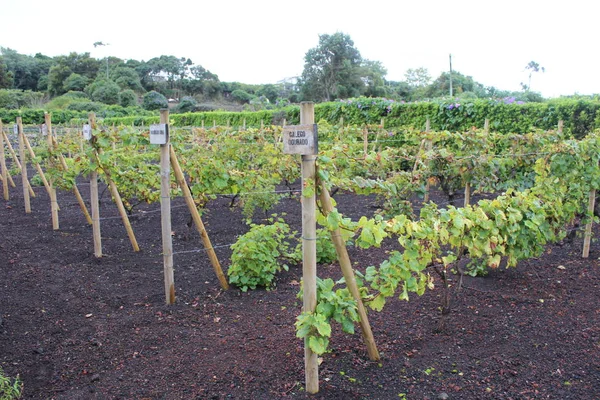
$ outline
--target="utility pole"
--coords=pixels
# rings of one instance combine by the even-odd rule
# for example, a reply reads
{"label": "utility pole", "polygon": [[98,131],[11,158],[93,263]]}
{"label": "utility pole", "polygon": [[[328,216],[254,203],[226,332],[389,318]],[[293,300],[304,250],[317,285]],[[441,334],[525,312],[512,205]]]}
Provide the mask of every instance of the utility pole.
{"label": "utility pole", "polygon": [[453,97],[453,92],[452,73],[452,56],[453,55],[449,54],[449,87],[450,87],[449,91],[450,97]]}

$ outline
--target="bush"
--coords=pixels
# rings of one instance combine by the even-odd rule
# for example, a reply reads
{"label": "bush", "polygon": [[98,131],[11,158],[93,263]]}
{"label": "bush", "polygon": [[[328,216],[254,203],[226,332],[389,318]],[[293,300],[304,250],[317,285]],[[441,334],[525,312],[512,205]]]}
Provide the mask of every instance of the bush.
{"label": "bush", "polygon": [[177,112],[182,113],[191,112],[195,111],[196,106],[197,104],[196,100],[192,97],[187,96],[182,99],[176,109]]}
{"label": "bush", "polygon": [[255,289],[260,286],[269,289],[273,284],[275,274],[283,269],[288,270],[287,265],[280,265],[279,257],[288,257],[289,250],[290,228],[283,220],[279,219],[270,225],[259,224],[261,225],[251,224],[250,231],[239,237],[236,243],[232,245],[231,265],[228,270],[229,281],[245,292],[249,289]]}
{"label": "bush", "polygon": [[243,104],[248,102],[255,97],[251,94],[243,90],[239,89],[232,91],[231,95],[234,100],[239,102]]}
{"label": "bush", "polygon": [[160,93],[155,91],[151,91],[146,93],[143,97],[142,107],[147,110],[157,110],[168,107],[168,102],[166,97]]}
{"label": "bush", "polygon": [[117,84],[112,81],[105,81],[96,82],[92,90],[91,94],[91,98],[95,101],[101,102],[107,104],[117,104],[119,101],[119,93],[121,89]]}
{"label": "bush", "polygon": [[99,112],[105,105],[101,103],[94,102],[88,101],[77,101],[69,104],[66,108],[67,110],[80,111],[95,112]]}
{"label": "bush", "polygon": [[136,94],[133,90],[129,89],[127,89],[120,92],[119,93],[119,99],[118,104],[123,107],[137,106],[138,104],[138,99]]}

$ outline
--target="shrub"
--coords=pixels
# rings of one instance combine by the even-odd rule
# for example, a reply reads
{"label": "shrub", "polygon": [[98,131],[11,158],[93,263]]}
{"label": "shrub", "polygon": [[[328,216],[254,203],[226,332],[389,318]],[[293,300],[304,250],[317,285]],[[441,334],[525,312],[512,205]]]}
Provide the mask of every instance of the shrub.
{"label": "shrub", "polygon": [[123,107],[137,106],[138,104],[138,99],[136,94],[133,90],[129,89],[127,89],[120,92],[119,93],[119,97],[118,104]]}
{"label": "shrub", "polygon": [[192,97],[187,96],[182,99],[176,109],[177,112],[182,113],[191,112],[195,111],[196,106],[197,104],[196,100]]}
{"label": "shrub", "polygon": [[143,96],[143,100],[142,105],[144,109],[149,110],[157,110],[168,107],[168,102],[166,97],[160,93],[155,91],[150,91]]}
{"label": "shrub", "polygon": [[91,93],[91,98],[95,101],[101,102],[107,104],[117,104],[119,100],[119,93],[121,89],[117,84],[112,81],[108,81],[104,80],[96,83]]}
{"label": "shrub", "polygon": [[255,289],[260,286],[268,289],[272,286],[276,273],[283,269],[288,270],[287,265],[280,265],[279,261],[280,257],[288,257],[289,250],[290,228],[283,220],[279,219],[268,225],[260,224],[261,225],[251,224],[250,231],[239,237],[236,243],[232,245],[231,265],[228,270],[229,281],[245,292],[249,289]]}

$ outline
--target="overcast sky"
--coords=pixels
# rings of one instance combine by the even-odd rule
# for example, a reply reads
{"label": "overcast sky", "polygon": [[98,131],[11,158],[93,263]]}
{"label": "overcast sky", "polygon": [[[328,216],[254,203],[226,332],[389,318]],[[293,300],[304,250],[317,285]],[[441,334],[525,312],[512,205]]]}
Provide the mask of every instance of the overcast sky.
{"label": "overcast sky", "polygon": [[[550,1],[532,0],[427,0],[397,1],[309,0],[292,2],[281,0],[195,0],[164,1],[106,0],[96,2],[69,0],[0,0],[0,45],[28,55],[38,53],[53,56],[75,52],[90,52],[93,57],[102,58],[108,55],[126,59],[146,60],[162,55],[185,57],[218,75],[220,80],[257,84],[272,83],[302,74],[305,52],[318,45],[318,35],[342,32],[349,35],[364,58],[382,62],[388,71],[387,80],[402,81],[408,68],[426,67],[434,78],[448,69],[448,55],[452,53],[453,69],[473,78],[484,85],[506,90],[520,90],[519,82],[528,82],[525,67],[530,61],[537,61],[547,71],[532,75],[531,88],[547,97],[563,95],[600,93],[598,35],[600,2],[593,0]],[[97,40],[110,44],[105,47],[92,47]]]}

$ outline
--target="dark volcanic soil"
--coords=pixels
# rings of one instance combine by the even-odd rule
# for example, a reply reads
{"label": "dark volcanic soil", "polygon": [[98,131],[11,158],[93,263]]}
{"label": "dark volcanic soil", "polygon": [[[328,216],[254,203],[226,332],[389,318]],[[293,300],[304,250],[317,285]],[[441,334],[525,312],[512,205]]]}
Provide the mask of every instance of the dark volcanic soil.
{"label": "dark volcanic soil", "polygon": [[[600,399],[600,245],[594,241],[589,259],[581,259],[581,239],[548,248],[542,257],[521,262],[516,269],[493,271],[484,278],[469,278],[455,300],[444,331],[438,332],[441,287],[420,296],[412,296],[410,302],[392,301],[380,313],[371,312],[369,317],[382,359],[380,363],[369,361],[359,333],[352,336],[334,332],[330,353],[324,355],[320,370],[320,393],[311,397],[304,392],[303,342],[295,337],[294,322],[302,304],[297,298],[302,267],[297,266],[279,276],[275,290],[243,293],[234,288],[222,292],[204,250],[197,232],[186,225],[191,220],[181,198],[172,200],[177,304],[165,306],[159,205],[140,206],[131,222],[142,252],[134,253],[107,190],[102,196],[102,220],[103,258],[93,257],[92,233],[70,192],[59,192],[60,231],[52,231],[48,196],[43,188],[37,188],[31,214],[25,214],[21,187],[11,188],[11,200],[0,202],[0,365],[10,377],[19,374],[24,383],[24,399],[306,399]],[[211,201],[203,218],[224,269],[229,265],[230,245],[248,229],[239,210],[228,208],[229,198]],[[341,211],[352,217],[373,213],[373,200],[346,194],[336,196]],[[379,250],[350,250],[350,256],[360,269],[382,260],[394,244],[389,242]],[[287,221],[299,230],[300,203],[297,198],[285,198],[274,212],[288,212]],[[319,276],[341,277],[338,265],[319,265]],[[89,199],[89,185],[79,186],[85,199]]]}

